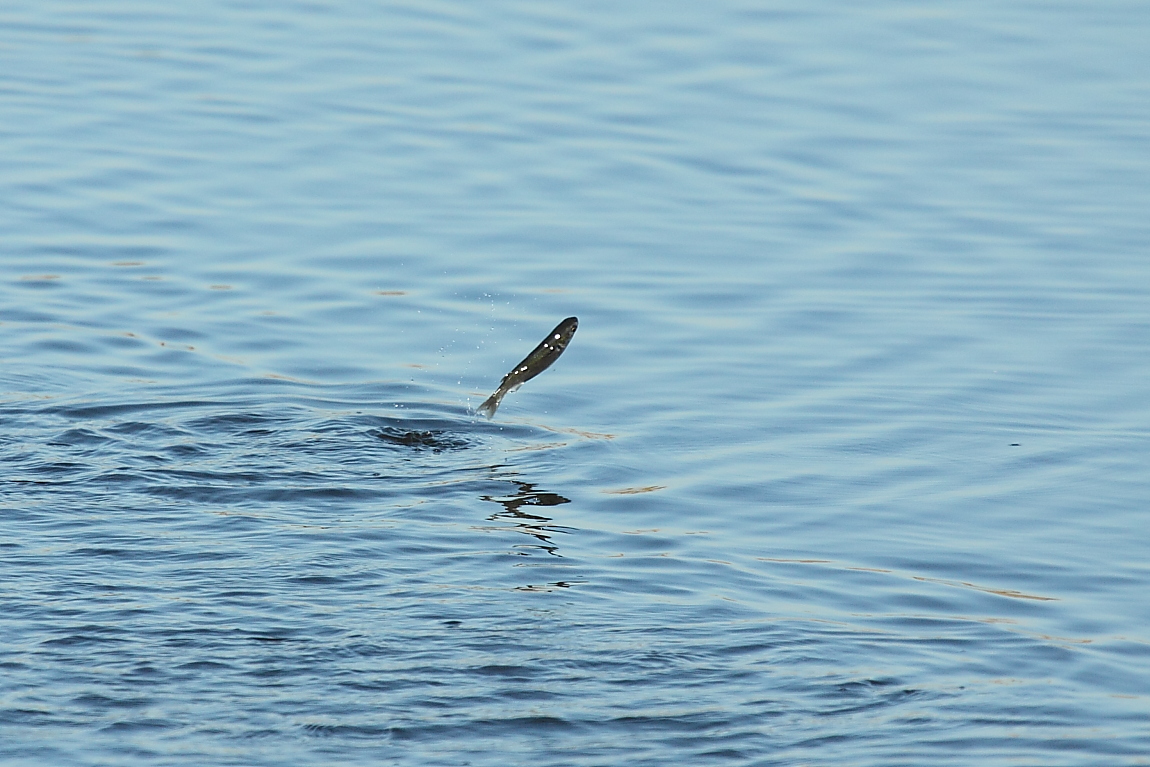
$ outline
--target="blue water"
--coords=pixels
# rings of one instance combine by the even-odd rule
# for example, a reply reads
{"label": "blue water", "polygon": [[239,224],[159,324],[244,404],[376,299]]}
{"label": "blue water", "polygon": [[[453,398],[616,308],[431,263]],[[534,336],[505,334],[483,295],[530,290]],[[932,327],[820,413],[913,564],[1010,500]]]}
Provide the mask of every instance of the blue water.
{"label": "blue water", "polygon": [[[15,765],[533,764],[1130,765],[1150,763],[1150,463],[1150,7],[1143,3],[627,3],[172,4],[8,2],[0,13],[0,762]],[[484,420],[472,411],[559,319],[573,314],[581,325],[565,356]]]}

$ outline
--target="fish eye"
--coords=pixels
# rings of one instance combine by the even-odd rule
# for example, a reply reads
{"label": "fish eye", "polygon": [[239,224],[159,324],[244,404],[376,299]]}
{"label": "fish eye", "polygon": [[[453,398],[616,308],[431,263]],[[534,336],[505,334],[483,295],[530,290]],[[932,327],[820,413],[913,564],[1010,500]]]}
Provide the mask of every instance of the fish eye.
{"label": "fish eye", "polygon": [[554,337],[557,340],[561,338],[561,334],[557,333],[556,333]]}

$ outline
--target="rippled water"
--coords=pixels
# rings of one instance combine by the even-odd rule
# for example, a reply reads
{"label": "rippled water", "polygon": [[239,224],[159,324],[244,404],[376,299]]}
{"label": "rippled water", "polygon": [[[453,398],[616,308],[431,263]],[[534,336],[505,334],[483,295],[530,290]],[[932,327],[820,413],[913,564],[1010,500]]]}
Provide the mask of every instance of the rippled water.
{"label": "rippled water", "polygon": [[[4,764],[1144,764],[1150,761],[1150,527],[1150,291],[1149,10],[1143,4],[757,4],[290,4],[23,3],[0,8],[0,726]],[[565,356],[484,420],[472,411],[557,320],[572,314],[581,326]]]}

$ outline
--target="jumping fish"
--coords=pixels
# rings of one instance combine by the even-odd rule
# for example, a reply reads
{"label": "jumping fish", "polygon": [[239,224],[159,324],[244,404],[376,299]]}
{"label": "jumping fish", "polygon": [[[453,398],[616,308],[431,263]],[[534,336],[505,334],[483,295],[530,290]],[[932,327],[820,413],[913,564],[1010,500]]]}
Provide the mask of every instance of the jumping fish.
{"label": "jumping fish", "polygon": [[502,379],[496,391],[478,407],[477,412],[491,419],[505,395],[518,389],[522,384],[543,372],[557,360],[569,343],[578,326],[578,318],[570,317],[561,321],[542,342],[507,374]]}

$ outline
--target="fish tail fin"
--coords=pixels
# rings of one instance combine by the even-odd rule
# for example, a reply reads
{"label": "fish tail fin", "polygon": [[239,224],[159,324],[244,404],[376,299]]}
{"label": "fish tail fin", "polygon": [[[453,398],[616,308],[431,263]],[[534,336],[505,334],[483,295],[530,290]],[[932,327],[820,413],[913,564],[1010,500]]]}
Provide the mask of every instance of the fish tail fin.
{"label": "fish tail fin", "polygon": [[476,412],[491,419],[499,406],[503,397],[506,392],[501,388],[494,393],[478,407]]}

